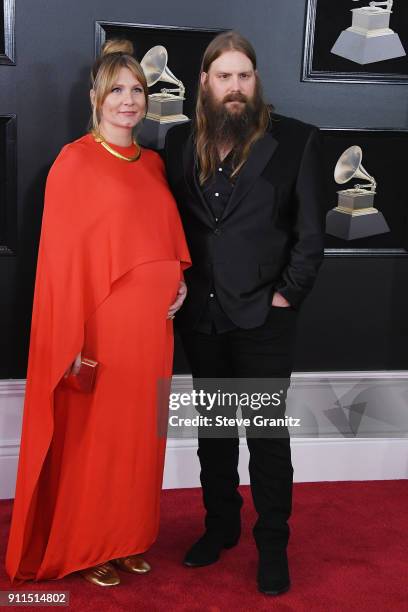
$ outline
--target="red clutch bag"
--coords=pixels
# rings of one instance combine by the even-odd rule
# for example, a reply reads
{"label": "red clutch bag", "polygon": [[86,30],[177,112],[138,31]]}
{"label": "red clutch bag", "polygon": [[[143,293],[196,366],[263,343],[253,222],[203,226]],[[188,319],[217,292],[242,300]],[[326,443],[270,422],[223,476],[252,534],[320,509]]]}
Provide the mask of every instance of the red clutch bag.
{"label": "red clutch bag", "polygon": [[75,375],[71,374],[67,377],[63,379],[65,385],[74,390],[84,393],[91,393],[94,387],[98,362],[95,361],[88,358],[82,357],[79,373]]}

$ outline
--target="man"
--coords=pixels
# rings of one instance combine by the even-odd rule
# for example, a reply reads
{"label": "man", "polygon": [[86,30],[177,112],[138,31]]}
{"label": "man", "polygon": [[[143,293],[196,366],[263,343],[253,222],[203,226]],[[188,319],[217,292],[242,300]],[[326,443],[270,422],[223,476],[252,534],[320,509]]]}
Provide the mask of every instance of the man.
{"label": "man", "polygon": [[[236,32],[219,34],[210,44],[203,56],[195,122],[174,127],[167,135],[165,153],[168,177],[178,203],[194,266],[184,274],[189,294],[176,319],[194,378],[289,378],[292,369],[294,333],[298,308],[313,285],[323,254],[324,195],[320,186],[319,135],[318,129],[295,120],[271,115],[263,100],[254,51],[250,43]],[[259,553],[258,588],[263,593],[277,595],[289,590],[290,582],[286,550],[289,536],[288,518],[291,512],[292,473],[289,436],[246,437],[250,454],[251,491],[258,516],[253,532]],[[222,550],[236,545],[240,535],[240,511],[242,499],[238,491],[238,438],[205,436],[198,433],[206,532],[187,553],[184,562],[187,566],[196,567],[216,563]]]}

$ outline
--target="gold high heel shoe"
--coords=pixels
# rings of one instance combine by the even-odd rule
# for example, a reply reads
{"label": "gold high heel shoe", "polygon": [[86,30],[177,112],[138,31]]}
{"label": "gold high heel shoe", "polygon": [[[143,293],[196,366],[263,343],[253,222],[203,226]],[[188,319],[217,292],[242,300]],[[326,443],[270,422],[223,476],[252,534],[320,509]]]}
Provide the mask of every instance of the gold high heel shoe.
{"label": "gold high heel shoe", "polygon": [[120,578],[112,564],[108,562],[92,567],[81,570],[79,572],[84,578],[90,582],[99,586],[112,586],[120,584]]}
{"label": "gold high heel shoe", "polygon": [[125,557],[118,558],[111,561],[120,569],[127,572],[141,574],[147,573],[151,570],[151,566],[139,555],[133,555]]}

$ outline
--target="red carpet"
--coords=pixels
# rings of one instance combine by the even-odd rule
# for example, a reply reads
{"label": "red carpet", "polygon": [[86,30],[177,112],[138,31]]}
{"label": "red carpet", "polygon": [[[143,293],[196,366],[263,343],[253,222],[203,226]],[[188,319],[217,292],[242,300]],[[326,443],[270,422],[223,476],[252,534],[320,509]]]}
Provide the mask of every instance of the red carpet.
{"label": "red carpet", "polygon": [[[162,499],[162,526],[158,542],[146,556],[153,566],[152,572],[144,577],[121,573],[122,584],[116,587],[103,588],[87,583],[81,576],[71,575],[61,580],[24,585],[24,590],[70,590],[71,603],[68,610],[100,612],[133,611],[168,611],[203,612],[264,610],[289,611],[391,611],[408,610],[408,480],[397,481],[295,484],[294,510],[291,522],[293,536],[289,550],[292,584],[291,592],[273,599],[257,592],[255,579],[257,556],[251,533],[255,516],[248,487],[241,487],[245,502],[243,515],[244,531],[238,547],[224,552],[219,563],[206,568],[192,569],[182,567],[181,562],[184,551],[202,531],[201,493],[196,489],[164,491]],[[0,506],[0,590],[10,589],[3,565],[12,501],[1,501]],[[42,606],[36,609],[47,610],[51,608]]]}

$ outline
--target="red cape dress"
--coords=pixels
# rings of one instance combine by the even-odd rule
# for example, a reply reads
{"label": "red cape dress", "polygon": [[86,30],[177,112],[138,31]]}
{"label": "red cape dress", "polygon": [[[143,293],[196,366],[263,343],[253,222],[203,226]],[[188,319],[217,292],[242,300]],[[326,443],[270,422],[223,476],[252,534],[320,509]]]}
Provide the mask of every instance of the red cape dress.
{"label": "red cape dress", "polygon": [[[15,499],[6,559],[6,569],[11,581],[51,579],[119,557],[146,551],[157,537],[165,445],[165,436],[161,435],[158,382],[171,379],[173,349],[172,321],[166,318],[168,308],[175,298],[183,269],[190,265],[190,257],[175,202],[169,190],[162,161],[156,153],[145,149],[137,162],[128,162],[111,155],[89,134],[63,148],[48,176],[36,278],[26,392]],[[64,386],[60,379],[81,349],[83,355],[99,362],[95,388],[92,394],[79,393]],[[125,155],[134,154],[134,147],[114,147]]]}

